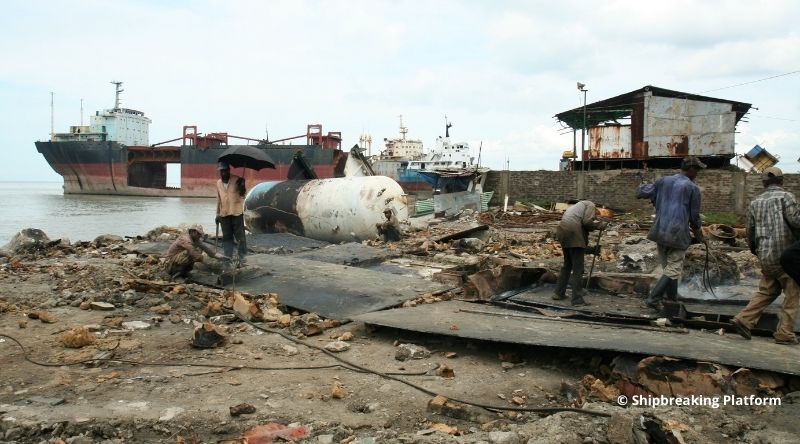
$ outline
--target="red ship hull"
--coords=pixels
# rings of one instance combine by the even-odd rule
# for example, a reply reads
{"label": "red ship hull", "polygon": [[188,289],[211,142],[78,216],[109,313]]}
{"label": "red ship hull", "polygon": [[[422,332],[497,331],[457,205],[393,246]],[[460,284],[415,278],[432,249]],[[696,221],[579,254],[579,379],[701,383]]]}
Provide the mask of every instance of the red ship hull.
{"label": "red ship hull", "polygon": [[[194,146],[146,147],[128,147],[115,142],[70,142],[36,142],[37,150],[42,153],[52,168],[64,178],[64,194],[99,194],[145,196],[216,197],[216,183],[218,179],[217,158],[228,146],[201,148]],[[316,145],[262,145],[264,149],[275,162],[276,169],[255,170],[235,168],[232,173],[245,177],[248,187],[262,181],[286,180],[292,160],[298,151],[302,151],[304,158],[313,168],[319,178],[337,177],[342,175],[346,154],[337,149],[324,148]],[[167,187],[167,168],[169,164],[180,165],[180,187]]]}

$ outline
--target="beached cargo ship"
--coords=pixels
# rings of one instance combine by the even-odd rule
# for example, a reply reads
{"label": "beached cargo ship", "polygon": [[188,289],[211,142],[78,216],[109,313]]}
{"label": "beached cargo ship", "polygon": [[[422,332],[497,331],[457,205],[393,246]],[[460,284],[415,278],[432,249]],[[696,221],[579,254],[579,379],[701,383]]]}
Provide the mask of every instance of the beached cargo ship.
{"label": "beached cargo ship", "polygon": [[[243,176],[249,185],[264,181],[285,180],[290,177],[292,163],[301,152],[305,165],[310,165],[319,178],[342,177],[347,156],[341,149],[341,132],[323,134],[321,125],[309,124],[304,135],[270,141],[218,133],[198,134],[196,126],[184,126],[182,137],[159,143],[149,145],[149,119],[140,111],[120,107],[121,82],[113,82],[116,86],[116,98],[114,108],[96,112],[91,118],[89,125],[71,126],[69,133],[52,133],[49,141],[39,141],[34,144],[53,169],[64,178],[64,194],[110,194],[148,196],[216,197],[215,184],[218,178],[217,158],[226,149],[230,148],[229,140],[237,139],[265,150],[274,161],[276,168],[257,171],[246,169],[235,169],[234,174]],[[167,167],[171,164],[180,165],[180,187],[172,187],[167,185]],[[278,143],[305,138],[305,145],[282,145]],[[177,142],[181,145],[166,145]]]}
{"label": "beached cargo ship", "polygon": [[441,185],[440,177],[463,177],[486,173],[489,168],[482,168],[475,164],[475,159],[471,156],[470,147],[466,142],[451,142],[449,131],[452,124],[445,122],[445,137],[439,136],[436,140],[435,146],[427,154],[423,152],[423,145],[421,141],[405,138],[408,130],[403,124],[401,115],[400,126],[400,138],[394,139],[384,139],[387,148],[372,162],[372,168],[377,175],[384,175],[392,178],[398,182],[406,192],[414,194],[436,191],[437,184]]}
{"label": "beached cargo ship", "polygon": [[407,193],[416,193],[420,191],[431,192],[431,185],[420,178],[416,172],[408,172],[407,168],[410,161],[417,160],[424,157],[423,142],[419,140],[407,138],[408,128],[404,126],[401,114],[400,119],[400,138],[384,138],[385,148],[372,162],[371,166],[376,175],[388,176],[399,183]]}

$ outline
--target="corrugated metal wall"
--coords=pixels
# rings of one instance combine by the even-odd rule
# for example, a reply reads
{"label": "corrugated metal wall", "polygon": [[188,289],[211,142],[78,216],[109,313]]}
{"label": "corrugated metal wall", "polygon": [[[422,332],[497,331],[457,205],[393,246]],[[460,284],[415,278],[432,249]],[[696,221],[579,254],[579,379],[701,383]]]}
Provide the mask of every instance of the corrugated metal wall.
{"label": "corrugated metal wall", "polygon": [[631,129],[631,125],[621,125],[617,126],[606,126],[589,128],[589,159],[608,159],[631,158],[632,154]]}
{"label": "corrugated metal wall", "polygon": [[647,143],[649,157],[658,157],[684,156],[688,154],[702,156],[734,156],[735,113],[730,104],[650,96],[645,96],[644,139]]}

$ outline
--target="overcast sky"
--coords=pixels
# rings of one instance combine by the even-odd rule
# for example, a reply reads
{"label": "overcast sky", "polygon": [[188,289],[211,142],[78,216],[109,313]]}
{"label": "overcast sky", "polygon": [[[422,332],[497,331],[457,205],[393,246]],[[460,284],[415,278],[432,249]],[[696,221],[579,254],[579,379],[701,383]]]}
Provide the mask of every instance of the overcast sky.
{"label": "overcast sky", "polygon": [[4,138],[0,180],[61,180],[36,151],[33,141],[47,139],[50,129],[50,91],[55,92],[55,125],[57,133],[80,121],[80,98],[84,99],[85,116],[113,105],[113,80],[124,81],[123,106],[141,110],[151,119],[150,143],[179,137],[184,124],[198,124],[200,132],[222,131],[262,139],[267,128],[272,139],[303,134],[307,123],[322,123],[324,131],[342,131],[345,148],[357,143],[361,132],[372,135],[374,149],[381,149],[384,137],[397,137],[398,117],[402,113],[411,138],[420,139],[429,148],[444,131],[444,115],[453,122],[452,135],[476,148],[482,143],[482,163],[500,169],[508,157],[512,169],[556,169],[561,152],[572,147],[572,135],[561,135],[553,114],[581,105],[575,82],[587,84],[589,103],[649,85],[751,103],[757,108],[737,128],[736,153],[743,153],[757,143],[781,157],[780,168],[798,172],[800,152],[800,72],[725,90],[721,88],[800,70],[800,1],[661,1],[657,2],[487,1],[31,1],[0,0],[0,49],[0,127]]}

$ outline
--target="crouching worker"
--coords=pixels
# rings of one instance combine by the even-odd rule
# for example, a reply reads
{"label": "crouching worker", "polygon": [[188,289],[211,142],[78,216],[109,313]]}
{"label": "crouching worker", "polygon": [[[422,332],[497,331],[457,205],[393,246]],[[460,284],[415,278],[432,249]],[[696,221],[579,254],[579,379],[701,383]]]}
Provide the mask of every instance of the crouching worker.
{"label": "crouching worker", "polygon": [[567,283],[571,283],[572,289],[571,305],[576,306],[590,305],[583,300],[583,291],[584,255],[587,248],[589,231],[606,228],[607,223],[596,221],[596,208],[594,203],[588,200],[582,200],[565,211],[557,229],[557,238],[561,245],[564,261],[552,299],[557,300],[565,299]]}
{"label": "crouching worker", "polygon": [[386,208],[383,213],[386,218],[386,221],[376,224],[376,226],[379,235],[383,236],[383,240],[386,242],[395,242],[400,240],[401,236],[398,219],[390,208]]}
{"label": "crouching worker", "polygon": [[[185,278],[193,268],[196,262],[201,262],[205,263],[213,270],[218,271],[222,270],[223,263],[219,260],[225,257],[218,254],[202,242],[202,239],[204,234],[201,227],[197,226],[188,229],[185,233],[181,234],[170,246],[166,254],[165,268],[167,273],[172,279]],[[205,252],[207,256],[202,255]]]}

